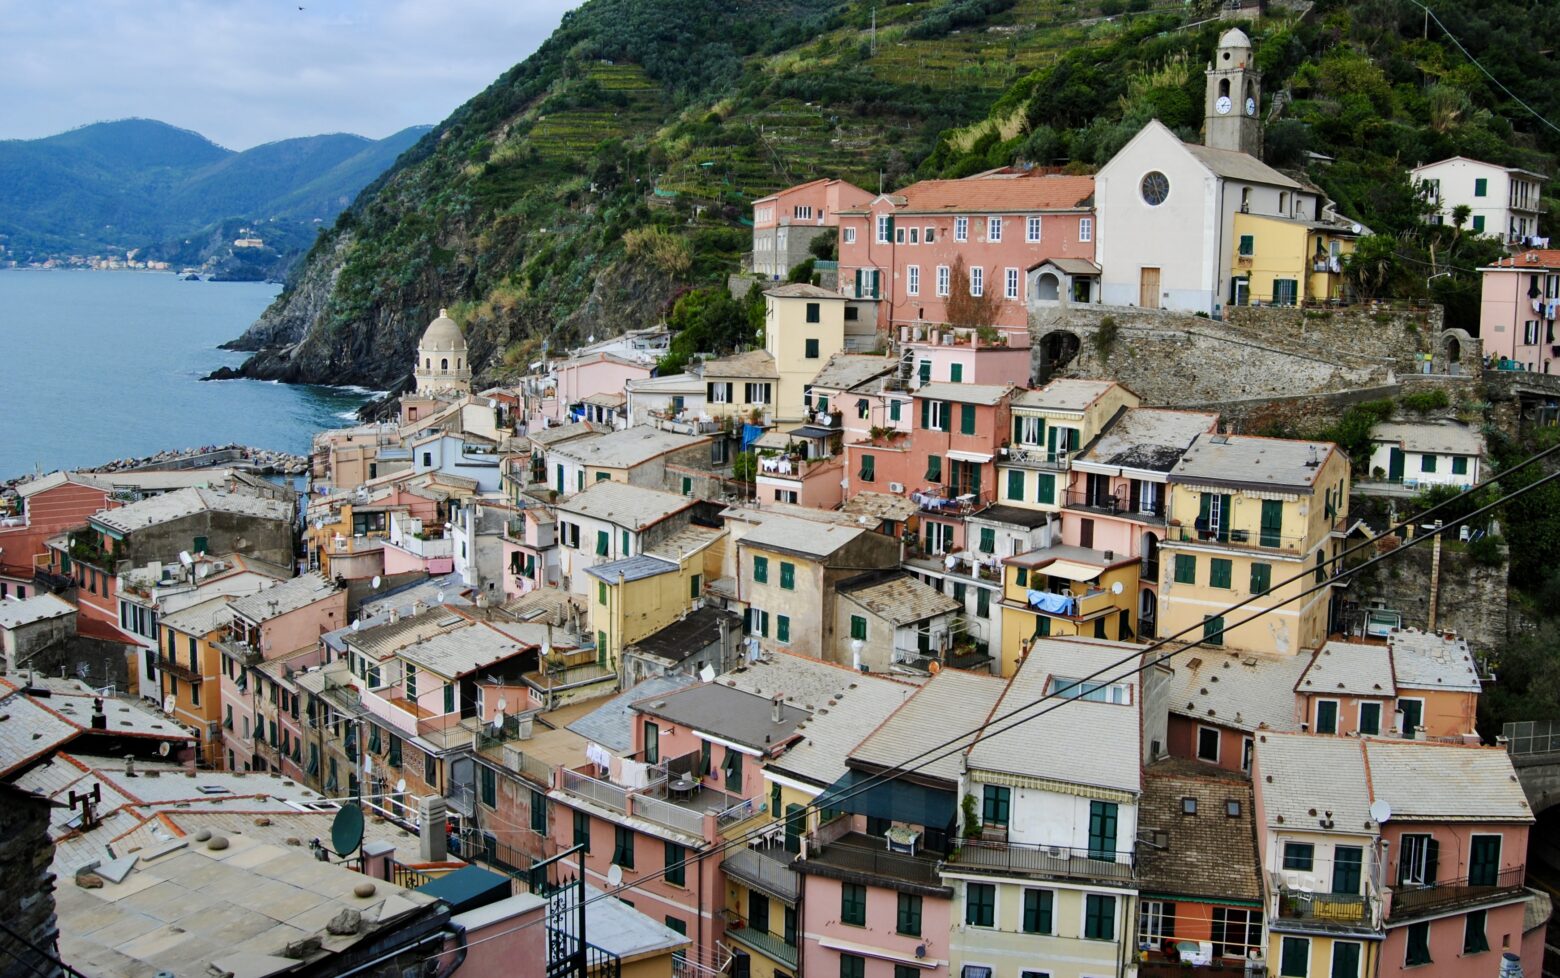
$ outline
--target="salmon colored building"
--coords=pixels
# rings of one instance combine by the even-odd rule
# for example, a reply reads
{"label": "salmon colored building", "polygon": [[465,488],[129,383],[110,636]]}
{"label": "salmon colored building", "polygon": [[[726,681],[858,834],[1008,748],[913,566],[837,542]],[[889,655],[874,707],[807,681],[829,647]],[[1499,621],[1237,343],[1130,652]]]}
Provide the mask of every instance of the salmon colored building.
{"label": "salmon colored building", "polygon": [[[1005,168],[962,179],[921,181],[894,193],[878,195],[863,206],[840,213],[839,273],[841,290],[849,296],[878,298],[882,303],[878,320],[890,326],[949,323],[947,304],[957,288],[973,297],[996,296],[996,314],[989,325],[1003,329],[1011,346],[1028,346],[1027,271],[1049,258],[1094,259],[1094,177]],[[966,270],[964,282],[954,282],[956,264],[961,258]]]}
{"label": "salmon colored building", "polygon": [[84,525],[88,517],[111,506],[109,487],[87,474],[57,472],[17,486],[20,512],[0,520],[0,601],[12,596],[25,598],[37,593],[34,572],[48,562],[47,540],[71,528]]}
{"label": "salmon colored building", "polygon": [[822,178],[794,186],[754,201],[752,214],[753,224],[752,272],[773,279],[784,278],[791,268],[805,261],[809,256],[811,242],[819,236],[833,233],[838,224],[840,211],[860,207],[872,198],[869,192],[842,180]]}
{"label": "salmon colored building", "polygon": [[1527,250],[1482,268],[1482,285],[1479,338],[1484,354],[1501,366],[1541,373],[1560,372],[1560,342],[1556,338],[1556,321],[1560,316],[1560,249]]}

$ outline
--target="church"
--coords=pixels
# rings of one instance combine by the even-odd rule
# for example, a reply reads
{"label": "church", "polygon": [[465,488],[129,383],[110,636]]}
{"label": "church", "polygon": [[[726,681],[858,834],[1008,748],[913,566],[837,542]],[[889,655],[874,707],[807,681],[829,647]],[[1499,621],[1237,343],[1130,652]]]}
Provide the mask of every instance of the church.
{"label": "church", "polygon": [[1096,174],[1095,199],[1099,220],[1096,260],[1102,268],[1100,300],[1106,304],[1202,313],[1219,319],[1227,305],[1266,304],[1287,305],[1338,298],[1342,290],[1341,259],[1364,229],[1338,217],[1319,188],[1298,182],[1262,162],[1261,72],[1253,65],[1251,39],[1237,27],[1224,33],[1206,73],[1204,143],[1185,143],[1158,120],[1151,121]]}

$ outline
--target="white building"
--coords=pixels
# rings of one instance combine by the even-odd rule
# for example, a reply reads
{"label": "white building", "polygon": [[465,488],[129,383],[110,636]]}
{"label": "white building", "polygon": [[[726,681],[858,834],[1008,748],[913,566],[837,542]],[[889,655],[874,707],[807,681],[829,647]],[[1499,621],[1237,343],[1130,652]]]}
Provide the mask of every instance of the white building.
{"label": "white building", "polygon": [[1467,488],[1477,484],[1481,477],[1481,460],[1485,447],[1482,433],[1454,420],[1417,422],[1393,422],[1380,424],[1371,432],[1372,449],[1369,467],[1372,475],[1414,489],[1437,485],[1449,485]]}
{"label": "white building", "polygon": [[1414,168],[1410,171],[1412,182],[1435,210],[1427,219],[1436,224],[1452,223],[1454,209],[1465,204],[1470,208],[1469,222],[1465,227],[1475,233],[1501,236],[1509,243],[1521,246],[1547,247],[1547,240],[1534,241],[1539,234],[1538,218],[1542,210],[1541,192],[1547,176],[1518,168],[1489,163],[1458,156]]}
{"label": "white building", "polygon": [[417,360],[414,369],[415,390],[420,393],[442,390],[470,391],[471,367],[466,343],[459,327],[447,314],[447,310],[441,308],[439,316],[430,323],[419,342]]}

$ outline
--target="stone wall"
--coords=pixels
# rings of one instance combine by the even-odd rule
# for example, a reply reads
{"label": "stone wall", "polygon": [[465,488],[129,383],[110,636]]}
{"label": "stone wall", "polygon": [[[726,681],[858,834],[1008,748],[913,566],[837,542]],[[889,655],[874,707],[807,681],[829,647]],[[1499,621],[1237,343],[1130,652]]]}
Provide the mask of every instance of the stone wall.
{"label": "stone wall", "polygon": [[[1510,625],[1507,581],[1508,565],[1484,566],[1476,563],[1450,545],[1442,548],[1436,629],[1454,631],[1477,652],[1489,652],[1505,643]],[[1365,571],[1350,590],[1363,608],[1373,599],[1379,599],[1390,609],[1403,613],[1403,625],[1427,629],[1433,542],[1421,543]]]}
{"label": "stone wall", "polygon": [[53,978],[63,973],[59,966],[31,948],[38,948],[57,958],[58,930],[55,909],[55,879],[51,867],[55,848],[48,835],[49,803],[44,799],[10,786],[0,786],[0,920],[24,939],[26,944],[0,930],[0,978]]}

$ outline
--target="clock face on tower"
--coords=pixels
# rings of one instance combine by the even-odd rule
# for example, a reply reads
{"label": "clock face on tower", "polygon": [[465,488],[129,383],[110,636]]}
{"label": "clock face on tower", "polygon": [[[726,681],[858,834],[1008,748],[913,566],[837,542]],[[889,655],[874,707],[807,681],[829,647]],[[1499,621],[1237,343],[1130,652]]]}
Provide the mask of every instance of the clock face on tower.
{"label": "clock face on tower", "polygon": [[1255,99],[1252,97],[1247,97],[1245,104],[1245,111],[1248,116],[1254,116],[1257,109],[1257,105]]}
{"label": "clock face on tower", "polygon": [[1216,111],[1220,114],[1226,114],[1230,112],[1232,105],[1231,100],[1229,96],[1219,96],[1215,104]]}

